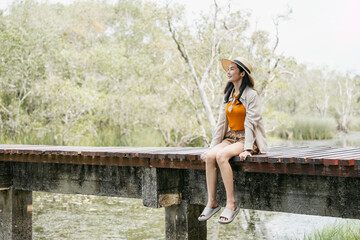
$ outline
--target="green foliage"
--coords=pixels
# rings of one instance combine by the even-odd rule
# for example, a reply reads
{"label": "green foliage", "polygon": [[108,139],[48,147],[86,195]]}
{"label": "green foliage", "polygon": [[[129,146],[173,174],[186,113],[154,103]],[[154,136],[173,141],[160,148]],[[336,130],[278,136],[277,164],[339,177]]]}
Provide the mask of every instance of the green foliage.
{"label": "green foliage", "polygon": [[336,123],[333,119],[329,118],[325,118],[304,116],[295,116],[291,118],[291,122],[288,127],[284,127],[278,128],[275,132],[274,130],[274,135],[284,139],[309,140],[319,140],[330,139],[334,137],[336,130]]}
{"label": "green foliage", "polygon": [[355,118],[356,117],[352,118],[351,118],[349,122],[350,122],[349,125],[349,130],[352,131],[360,131],[360,119],[359,117]]}
{"label": "green foliage", "polygon": [[[310,120],[311,124],[304,121],[295,121],[290,115],[309,115],[315,112],[325,118],[334,117],[338,125],[347,127],[349,116],[359,113],[359,93],[353,89],[359,86],[358,76],[343,75],[327,70],[314,70],[298,63],[293,59],[277,55],[273,50],[274,44],[269,33],[261,30],[249,33],[249,13],[235,8],[229,12],[227,7],[219,6],[214,19],[214,12],[200,14],[197,21],[190,23],[185,22],[185,10],[181,5],[161,6],[152,1],[138,1],[120,0],[116,5],[103,1],[77,1],[70,5],[54,4],[33,0],[13,1],[10,11],[0,14],[0,139],[2,143],[114,146],[119,145],[170,146],[202,146],[210,141],[211,129],[194,78],[194,74],[182,57],[169,31],[168,20],[172,23],[181,46],[185,47],[200,83],[210,103],[213,114],[216,120],[226,75],[221,66],[220,59],[241,55],[246,57],[253,63],[256,85],[263,98],[264,117],[269,132],[288,137],[290,132],[294,138],[329,138],[333,134],[332,123],[317,119]],[[351,120],[351,129],[358,129],[356,120]],[[315,122],[322,122],[318,127]]]}
{"label": "green foliage", "polygon": [[327,226],[321,230],[317,231],[314,232],[307,236],[304,236],[304,240],[341,240],[345,239],[350,240],[359,240],[360,238],[360,226],[358,223],[349,221],[345,223],[340,223],[334,224]]}

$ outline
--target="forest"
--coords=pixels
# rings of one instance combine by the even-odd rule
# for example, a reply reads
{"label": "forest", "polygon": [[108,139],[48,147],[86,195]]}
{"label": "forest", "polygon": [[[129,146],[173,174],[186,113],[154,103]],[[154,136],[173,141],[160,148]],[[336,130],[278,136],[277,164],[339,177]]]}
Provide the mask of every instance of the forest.
{"label": "forest", "polygon": [[97,146],[208,146],[211,140],[211,133],[216,123],[226,81],[226,73],[221,66],[221,58],[233,59],[238,56],[246,57],[252,63],[255,86],[262,98],[265,126],[269,138],[296,139],[331,139],[337,132],[360,131],[360,90],[360,76],[350,72],[345,73],[324,66],[320,68],[297,62],[295,58],[278,53],[279,27],[291,15],[291,11],[279,14],[273,19],[276,35],[262,30],[252,30],[249,12],[233,9],[229,4],[221,5],[214,1],[211,11],[197,16],[196,22],[186,19],[184,6],[177,4],[159,4],[154,1],[120,0],[114,5],[104,1],[82,1],[66,5],[24,0],[14,1],[7,11],[0,12],[0,139],[1,143]]}

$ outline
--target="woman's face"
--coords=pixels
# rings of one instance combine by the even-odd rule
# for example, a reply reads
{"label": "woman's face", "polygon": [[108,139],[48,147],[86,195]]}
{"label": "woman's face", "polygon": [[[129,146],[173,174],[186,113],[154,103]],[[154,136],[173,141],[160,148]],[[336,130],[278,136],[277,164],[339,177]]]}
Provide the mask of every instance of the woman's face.
{"label": "woman's face", "polygon": [[231,63],[228,68],[227,74],[229,83],[230,82],[235,82],[239,81],[244,77],[245,73],[245,71],[244,71],[240,73],[240,71],[238,67],[237,67],[235,63]]}

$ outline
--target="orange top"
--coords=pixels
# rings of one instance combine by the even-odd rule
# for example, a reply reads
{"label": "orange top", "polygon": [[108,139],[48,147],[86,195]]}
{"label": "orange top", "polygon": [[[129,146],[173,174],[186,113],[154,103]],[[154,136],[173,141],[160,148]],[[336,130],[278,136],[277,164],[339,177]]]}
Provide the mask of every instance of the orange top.
{"label": "orange top", "polygon": [[[234,95],[234,93],[232,93],[233,98],[235,98],[234,104],[230,101],[227,103],[225,111],[228,121],[230,129],[234,131],[244,130],[244,123],[246,114],[246,110],[243,104],[236,105],[239,103],[239,102]],[[229,107],[230,109],[232,111],[229,111]]]}

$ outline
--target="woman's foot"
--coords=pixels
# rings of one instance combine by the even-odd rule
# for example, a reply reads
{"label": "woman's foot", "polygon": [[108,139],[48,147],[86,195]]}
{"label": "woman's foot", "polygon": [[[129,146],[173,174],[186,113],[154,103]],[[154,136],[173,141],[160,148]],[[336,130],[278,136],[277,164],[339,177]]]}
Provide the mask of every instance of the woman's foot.
{"label": "woman's foot", "polygon": [[228,224],[232,222],[235,218],[239,212],[240,211],[240,207],[238,205],[235,210],[231,210],[227,208],[225,208],[223,212],[222,212],[218,221],[219,223],[224,224]]}
{"label": "woman's foot", "polygon": [[[226,209],[230,209],[228,210],[235,211],[237,207],[237,206],[236,202],[232,202],[234,203],[227,203],[226,207],[224,208]],[[220,221],[226,221],[229,219],[225,217],[220,217]]]}
{"label": "woman's foot", "polygon": [[[209,201],[206,206],[206,207],[202,213],[199,217],[199,222],[202,219],[206,220],[216,213],[219,209],[220,210],[218,202],[216,200],[214,201]],[[209,213],[212,215],[211,216],[207,216],[210,214],[206,214],[205,209],[208,209],[206,208],[211,209],[206,211],[208,212],[211,211],[215,210],[217,211],[213,213]],[[214,210],[211,210],[212,208]]]}
{"label": "woman's foot", "polygon": [[201,214],[198,219],[200,221],[205,221],[212,217],[215,214],[221,209],[221,206],[218,206],[214,208],[205,207],[205,208]]}

